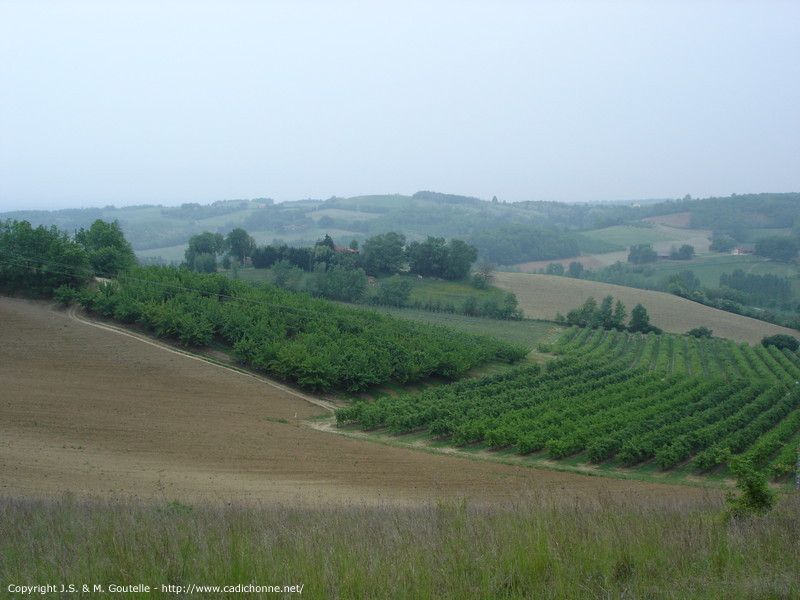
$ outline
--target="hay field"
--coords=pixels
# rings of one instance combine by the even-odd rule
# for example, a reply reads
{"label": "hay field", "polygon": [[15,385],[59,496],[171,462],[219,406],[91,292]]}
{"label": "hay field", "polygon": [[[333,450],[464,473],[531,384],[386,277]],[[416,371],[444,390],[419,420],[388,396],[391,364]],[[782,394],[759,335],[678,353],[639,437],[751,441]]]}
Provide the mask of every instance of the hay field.
{"label": "hay field", "polygon": [[176,352],[152,340],[86,324],[50,304],[0,297],[0,415],[0,495],[15,497],[58,497],[67,492],[77,495],[166,501],[295,505],[412,504],[465,499],[477,504],[504,506],[531,493],[572,502],[577,497],[658,498],[699,498],[717,491],[621,480],[506,465],[373,443],[310,429],[307,419],[325,413],[326,398],[306,397],[254,376],[243,374]]}
{"label": "hay field", "polygon": [[712,308],[666,293],[631,288],[604,283],[579,280],[566,277],[521,273],[495,273],[495,285],[515,293],[526,318],[553,320],[558,312],[565,315],[568,311],[580,306],[591,295],[599,301],[608,294],[624,303],[629,313],[637,303],[643,304],[647,310],[652,324],[672,333],[684,333],[693,328],[704,326],[713,330],[714,336],[732,339],[740,342],[757,343],[765,336],[777,334],[799,335],[797,331],[765,322]]}

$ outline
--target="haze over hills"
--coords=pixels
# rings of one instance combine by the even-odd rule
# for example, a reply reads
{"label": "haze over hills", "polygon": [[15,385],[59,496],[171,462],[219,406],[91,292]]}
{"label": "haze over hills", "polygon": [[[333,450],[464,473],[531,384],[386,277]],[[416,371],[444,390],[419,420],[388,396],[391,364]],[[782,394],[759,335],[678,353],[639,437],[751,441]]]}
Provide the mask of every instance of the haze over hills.
{"label": "haze over hills", "polygon": [[[760,194],[698,200],[643,201],[623,204],[571,204],[543,201],[510,203],[435,192],[418,192],[413,195],[377,195],[277,203],[268,198],[221,200],[208,205],[185,203],[176,207],[146,205],[117,208],[113,206],[51,211],[19,211],[0,213],[0,219],[28,220],[34,225],[54,226],[69,232],[89,227],[94,220],[118,221],[137,254],[144,259],[159,257],[166,262],[182,260],[189,236],[206,231],[226,234],[234,228],[244,228],[260,244],[284,243],[295,246],[312,245],[327,234],[343,246],[354,240],[361,242],[373,235],[394,231],[404,234],[409,241],[423,240],[428,236],[464,239],[476,245],[483,257],[499,264],[511,265],[538,259],[543,260],[627,250],[626,240],[608,240],[596,235],[586,238],[581,232],[634,223],[641,224],[643,219],[679,213],[690,214],[685,226],[733,235],[740,242],[754,242],[759,232],[752,232],[755,226],[762,230],[791,228],[800,217],[800,193]],[[541,228],[571,234],[566,238],[578,252],[532,258],[512,252],[494,253],[489,249],[510,237],[542,235]]]}

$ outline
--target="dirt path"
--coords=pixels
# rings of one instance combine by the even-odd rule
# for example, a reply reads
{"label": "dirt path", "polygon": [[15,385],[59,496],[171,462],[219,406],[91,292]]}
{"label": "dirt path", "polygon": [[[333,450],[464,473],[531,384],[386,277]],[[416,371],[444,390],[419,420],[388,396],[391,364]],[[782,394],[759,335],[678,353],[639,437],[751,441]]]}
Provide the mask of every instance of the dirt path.
{"label": "dirt path", "polygon": [[252,378],[324,409],[332,413],[338,408],[334,403],[320,398],[308,395],[272,380],[225,365],[207,355],[182,349],[123,327],[108,323],[104,323],[87,318],[77,305],[71,305],[68,310],[69,317],[83,324],[127,336],[165,351],[170,352],[220,368],[243,376]]}
{"label": "dirt path", "polygon": [[701,489],[623,481],[498,464],[388,446],[313,430],[303,425],[309,418],[325,414],[332,408],[327,401],[274,385],[264,379],[207,361],[107,324],[95,323],[43,303],[0,297],[0,494],[50,497],[64,493],[183,501],[299,503],[416,503],[467,498],[473,503],[503,504],[528,494],[548,494],[571,501],[577,496],[676,501],[718,493]]}

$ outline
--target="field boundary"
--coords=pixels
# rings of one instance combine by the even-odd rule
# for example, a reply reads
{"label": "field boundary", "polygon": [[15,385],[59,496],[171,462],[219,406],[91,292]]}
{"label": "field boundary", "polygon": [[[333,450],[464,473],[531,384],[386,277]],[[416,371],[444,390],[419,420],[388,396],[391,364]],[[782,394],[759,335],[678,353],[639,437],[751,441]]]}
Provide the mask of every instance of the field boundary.
{"label": "field boundary", "polygon": [[331,414],[339,407],[334,403],[304,393],[264,376],[256,375],[247,371],[223,363],[205,354],[182,349],[165,342],[159,341],[146,335],[134,332],[127,328],[98,321],[90,318],[74,303],[69,307],[68,312],[69,317],[83,324],[130,337],[163,350],[206,363],[256,380],[273,387],[326,410]]}
{"label": "field boundary", "polygon": [[[411,449],[433,454],[440,454],[473,460],[500,464],[619,480],[626,480],[677,486],[722,489],[734,489],[735,483],[734,479],[712,480],[700,477],[688,476],[679,480],[622,472],[618,470],[604,471],[597,467],[582,465],[564,465],[548,459],[532,460],[521,455],[491,456],[493,450],[483,449],[477,452],[467,452],[451,446],[436,447],[431,445],[432,439],[405,441],[401,439],[409,434],[388,434],[382,437],[378,431],[365,431],[356,426],[349,428],[339,426],[329,418],[325,417],[320,419],[306,420],[303,425],[315,430],[345,437],[394,447]],[[770,484],[778,491],[783,490],[785,486]]]}

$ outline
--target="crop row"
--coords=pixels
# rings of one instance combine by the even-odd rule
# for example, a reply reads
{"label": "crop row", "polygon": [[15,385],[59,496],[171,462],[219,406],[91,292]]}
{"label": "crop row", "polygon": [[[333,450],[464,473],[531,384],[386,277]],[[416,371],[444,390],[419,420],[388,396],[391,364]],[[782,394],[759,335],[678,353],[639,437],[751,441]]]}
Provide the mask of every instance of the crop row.
{"label": "crop row", "polygon": [[[620,464],[631,465],[651,460],[663,468],[673,467],[696,454],[693,467],[702,472],[738,453],[750,452],[763,463],[782,450],[800,424],[800,388],[788,391],[783,383],[767,378],[734,379],[693,377],[677,372],[665,376],[661,369],[631,368],[623,364],[586,356],[558,358],[544,367],[528,367],[419,393],[356,403],[336,413],[339,424],[356,423],[365,428],[386,427],[397,433],[427,429],[432,437],[446,438],[455,446],[479,443],[492,448],[511,448],[518,453],[544,452],[548,458],[557,459],[581,453],[589,461],[618,460]],[[667,338],[646,341],[656,347]]]}
{"label": "crop row", "polygon": [[483,336],[471,335],[447,328],[420,324],[365,310],[354,309],[269,286],[254,287],[216,274],[202,274],[166,267],[137,267],[113,282],[100,285],[97,290],[80,292],[78,299],[86,308],[127,323],[137,323],[161,337],[171,338],[192,346],[207,346],[217,342],[229,346],[239,361],[312,389],[336,388],[357,391],[392,380],[409,382],[432,376],[454,379],[462,377],[466,371],[490,360],[516,361],[527,354],[529,349]]}
{"label": "crop row", "polygon": [[776,381],[790,385],[800,380],[800,358],[796,353],[774,347],[755,346],[717,338],[696,338],[689,336],[650,333],[645,335],[620,331],[571,327],[553,347],[553,352],[560,355],[605,358],[634,368],[638,367],[665,372],[682,373],[694,376],[757,379]]}

